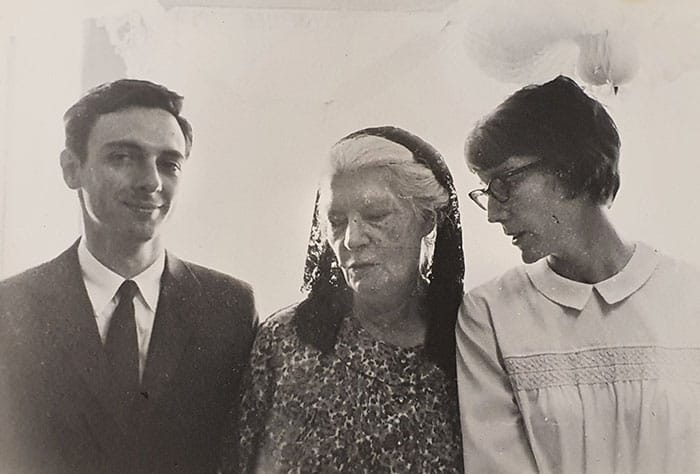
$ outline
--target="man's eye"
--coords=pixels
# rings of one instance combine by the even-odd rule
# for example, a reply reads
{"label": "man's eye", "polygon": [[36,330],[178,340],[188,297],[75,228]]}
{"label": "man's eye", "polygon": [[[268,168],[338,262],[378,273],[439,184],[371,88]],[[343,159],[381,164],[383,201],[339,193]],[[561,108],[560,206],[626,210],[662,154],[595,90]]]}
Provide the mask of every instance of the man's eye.
{"label": "man's eye", "polygon": [[180,163],[175,161],[167,161],[169,162],[162,163],[161,166],[163,168],[168,172],[175,174],[179,173],[181,171],[182,167]]}
{"label": "man's eye", "polygon": [[126,151],[117,151],[113,152],[109,155],[111,160],[118,161],[122,161],[127,160],[132,158],[132,154]]}

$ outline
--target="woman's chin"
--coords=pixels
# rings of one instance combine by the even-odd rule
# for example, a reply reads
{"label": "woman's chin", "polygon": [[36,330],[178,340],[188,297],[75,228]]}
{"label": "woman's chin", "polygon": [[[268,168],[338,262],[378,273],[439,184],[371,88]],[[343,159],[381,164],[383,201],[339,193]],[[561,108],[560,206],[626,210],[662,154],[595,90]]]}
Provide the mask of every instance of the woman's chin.
{"label": "woman's chin", "polygon": [[370,298],[375,297],[381,292],[377,285],[365,280],[361,280],[359,281],[354,281],[349,285],[355,294],[360,297],[365,297]]}
{"label": "woman's chin", "polygon": [[534,263],[543,258],[547,256],[544,252],[540,251],[540,250],[527,247],[522,247],[524,248],[520,248],[522,261],[526,264],[530,264]]}
{"label": "woman's chin", "polygon": [[355,295],[356,302],[363,302],[372,306],[379,306],[384,307],[387,305],[392,306],[400,305],[406,301],[406,299],[411,292],[409,289],[403,287],[399,288],[395,286],[379,285],[374,285],[367,282],[363,282],[358,285],[350,285]]}

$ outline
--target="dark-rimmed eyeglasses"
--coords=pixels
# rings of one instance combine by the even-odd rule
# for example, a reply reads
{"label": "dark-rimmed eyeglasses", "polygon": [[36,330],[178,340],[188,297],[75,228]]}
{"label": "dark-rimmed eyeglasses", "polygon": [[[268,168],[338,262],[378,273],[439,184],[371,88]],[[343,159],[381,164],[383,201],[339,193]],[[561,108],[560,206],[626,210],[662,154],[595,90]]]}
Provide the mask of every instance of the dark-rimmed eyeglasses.
{"label": "dark-rimmed eyeglasses", "polygon": [[488,210],[488,197],[491,196],[499,202],[504,203],[508,201],[510,196],[511,187],[507,180],[512,177],[526,171],[542,165],[542,161],[535,161],[520,167],[512,169],[502,174],[491,179],[485,188],[476,189],[469,192],[468,194],[471,200],[483,210]]}

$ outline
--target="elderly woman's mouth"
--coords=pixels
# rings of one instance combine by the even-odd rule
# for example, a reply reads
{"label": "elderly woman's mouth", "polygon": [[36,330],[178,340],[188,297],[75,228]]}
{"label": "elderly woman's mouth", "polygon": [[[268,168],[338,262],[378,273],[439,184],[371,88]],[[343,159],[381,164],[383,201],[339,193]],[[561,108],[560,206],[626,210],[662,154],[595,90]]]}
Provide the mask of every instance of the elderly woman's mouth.
{"label": "elderly woman's mouth", "polygon": [[377,264],[372,262],[362,262],[360,263],[354,263],[347,266],[348,271],[359,272],[365,271],[377,266]]}

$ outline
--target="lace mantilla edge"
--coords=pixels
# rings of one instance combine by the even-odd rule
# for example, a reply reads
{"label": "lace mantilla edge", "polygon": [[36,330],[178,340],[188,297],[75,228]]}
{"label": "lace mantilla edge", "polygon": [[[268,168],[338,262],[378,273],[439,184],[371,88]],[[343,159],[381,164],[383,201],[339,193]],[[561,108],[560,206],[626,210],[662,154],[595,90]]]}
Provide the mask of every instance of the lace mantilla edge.
{"label": "lace mantilla edge", "polygon": [[638,346],[594,349],[563,353],[549,353],[505,358],[505,367],[512,385],[517,390],[533,390],[548,387],[570,385],[581,385],[640,380],[656,380],[661,379],[681,381],[700,384],[700,348],[667,348],[655,346]]}

